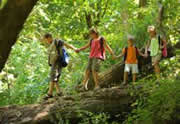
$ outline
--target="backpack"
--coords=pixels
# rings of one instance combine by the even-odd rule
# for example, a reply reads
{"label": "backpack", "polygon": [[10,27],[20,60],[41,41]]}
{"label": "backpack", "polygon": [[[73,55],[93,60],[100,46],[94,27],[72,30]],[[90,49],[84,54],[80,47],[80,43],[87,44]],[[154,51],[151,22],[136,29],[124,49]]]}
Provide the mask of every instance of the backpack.
{"label": "backpack", "polygon": [[[167,57],[167,48],[166,43],[165,46],[162,50],[161,48],[162,52],[162,55],[163,57]],[[164,45],[164,44],[161,39],[160,35],[158,35],[158,39],[159,45],[160,46]]]}
{"label": "backpack", "polygon": [[58,58],[59,64],[63,67],[67,67],[67,66],[69,62],[69,56],[65,48],[62,48],[62,54],[61,54],[59,49],[61,49],[59,48],[63,46],[63,41],[61,40],[55,40],[55,43],[56,49],[58,53]]}
{"label": "backpack", "polygon": [[[104,58],[104,53],[103,55],[104,51],[103,48],[104,48],[103,44],[104,46],[104,37],[100,37],[99,44],[100,42],[101,50],[101,54]],[[91,48],[92,44],[93,39],[91,39],[90,42],[90,46]]]}
{"label": "backpack", "polygon": [[[124,62],[126,61],[128,51],[128,47],[125,48],[125,49]],[[138,50],[136,46],[134,46],[136,50],[136,56],[138,60],[138,54],[139,56]]]}

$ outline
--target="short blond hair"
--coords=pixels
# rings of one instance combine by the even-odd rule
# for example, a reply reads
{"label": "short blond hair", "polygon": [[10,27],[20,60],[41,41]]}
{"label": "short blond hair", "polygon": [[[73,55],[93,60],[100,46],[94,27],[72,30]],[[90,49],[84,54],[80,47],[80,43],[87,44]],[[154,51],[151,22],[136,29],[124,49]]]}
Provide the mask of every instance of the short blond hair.
{"label": "short blond hair", "polygon": [[152,26],[148,26],[148,30],[146,31],[150,32],[152,31],[156,32],[156,29],[154,25],[150,25]]}
{"label": "short blond hair", "polygon": [[135,39],[136,38],[132,35],[128,35],[127,38],[129,40],[134,41]]}

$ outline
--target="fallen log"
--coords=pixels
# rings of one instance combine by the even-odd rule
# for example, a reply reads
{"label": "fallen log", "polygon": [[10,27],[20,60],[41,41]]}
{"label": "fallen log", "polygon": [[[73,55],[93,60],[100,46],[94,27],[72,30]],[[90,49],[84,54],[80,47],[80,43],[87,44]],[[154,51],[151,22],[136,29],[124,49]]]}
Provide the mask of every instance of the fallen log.
{"label": "fallen log", "polygon": [[62,123],[68,120],[71,124],[77,124],[83,117],[88,112],[98,113],[103,112],[113,115],[119,114],[123,112],[127,112],[129,107],[129,105],[132,101],[131,97],[128,93],[126,89],[122,89],[119,87],[116,87],[112,88],[106,88],[96,91],[92,91],[81,93],[75,96],[64,97],[60,97],[56,99],[57,100],[52,99],[49,101],[39,104],[20,106],[9,106],[1,108],[0,109],[0,123],[3,124],[55,124]]}
{"label": "fallen log", "polygon": [[[122,113],[127,112],[131,109],[130,105],[134,100],[135,98],[129,95],[127,88],[114,87],[114,88],[105,88],[95,91],[82,92],[76,95],[72,96],[58,98],[55,100],[53,99],[47,102],[46,102],[39,104],[30,105],[22,106],[9,106],[0,108],[0,124],[51,124],[62,123],[68,120],[71,124],[75,124],[79,122],[87,112],[91,112],[95,113],[102,112],[108,113],[111,115],[121,114]],[[123,66],[120,62],[111,68],[101,74],[101,81],[102,81],[101,85],[105,87],[108,87],[109,84],[122,80],[123,72]],[[142,59],[142,61],[141,66],[146,68],[146,66],[151,62],[147,59]],[[175,55],[172,49],[172,47],[171,47],[167,49],[169,49],[169,53],[168,57]],[[149,71],[148,68],[147,71]]]}

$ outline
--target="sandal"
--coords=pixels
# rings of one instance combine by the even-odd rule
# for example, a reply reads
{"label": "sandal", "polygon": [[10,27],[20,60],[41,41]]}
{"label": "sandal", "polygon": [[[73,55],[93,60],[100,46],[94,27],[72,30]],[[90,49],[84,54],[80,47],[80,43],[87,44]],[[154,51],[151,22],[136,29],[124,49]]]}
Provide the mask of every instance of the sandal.
{"label": "sandal", "polygon": [[47,100],[51,98],[53,98],[53,95],[48,94],[42,99]]}

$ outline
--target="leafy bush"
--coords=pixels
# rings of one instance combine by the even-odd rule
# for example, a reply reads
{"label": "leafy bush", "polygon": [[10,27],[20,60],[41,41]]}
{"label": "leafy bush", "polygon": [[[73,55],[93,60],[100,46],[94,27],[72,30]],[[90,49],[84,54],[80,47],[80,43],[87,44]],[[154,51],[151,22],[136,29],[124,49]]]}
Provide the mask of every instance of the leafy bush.
{"label": "leafy bush", "polygon": [[[180,107],[180,79],[176,77],[180,76],[180,71],[179,69],[180,65],[178,61],[179,61],[179,57],[177,56],[178,57],[174,57],[169,60],[165,60],[161,63],[161,67],[165,70],[163,74],[162,73],[163,76],[161,80],[158,80],[152,79],[153,75],[152,74],[151,80],[142,80],[136,85],[142,85],[143,87],[144,88],[137,90],[139,91],[132,92],[133,95],[137,96],[137,99],[132,105],[134,108],[128,118],[124,123],[130,124],[135,122],[138,124],[144,123],[151,124],[157,124],[155,123],[162,124],[167,123],[176,124],[180,119],[179,113]],[[168,65],[170,64],[171,66]]]}
{"label": "leafy bush", "polygon": [[[49,68],[47,64],[47,55],[45,54],[46,49],[42,46],[36,41],[31,41],[33,42],[24,43],[23,46],[20,42],[14,46],[9,61],[8,59],[8,63],[3,71],[4,71],[5,74],[9,75],[9,77],[5,77],[3,76],[1,77],[4,83],[3,82],[4,89],[7,89],[2,94],[0,94],[3,99],[4,97],[4,104],[27,104],[34,103],[42,94],[47,88],[48,84],[48,78]],[[3,104],[2,101],[0,104]],[[9,84],[8,89],[7,87]]]}
{"label": "leafy bush", "polygon": [[114,122],[110,121],[110,115],[106,114],[108,113],[103,113],[95,114],[90,112],[86,112],[86,117],[84,114],[82,118],[83,118],[80,122],[79,124],[121,124],[118,122],[112,121]]}

